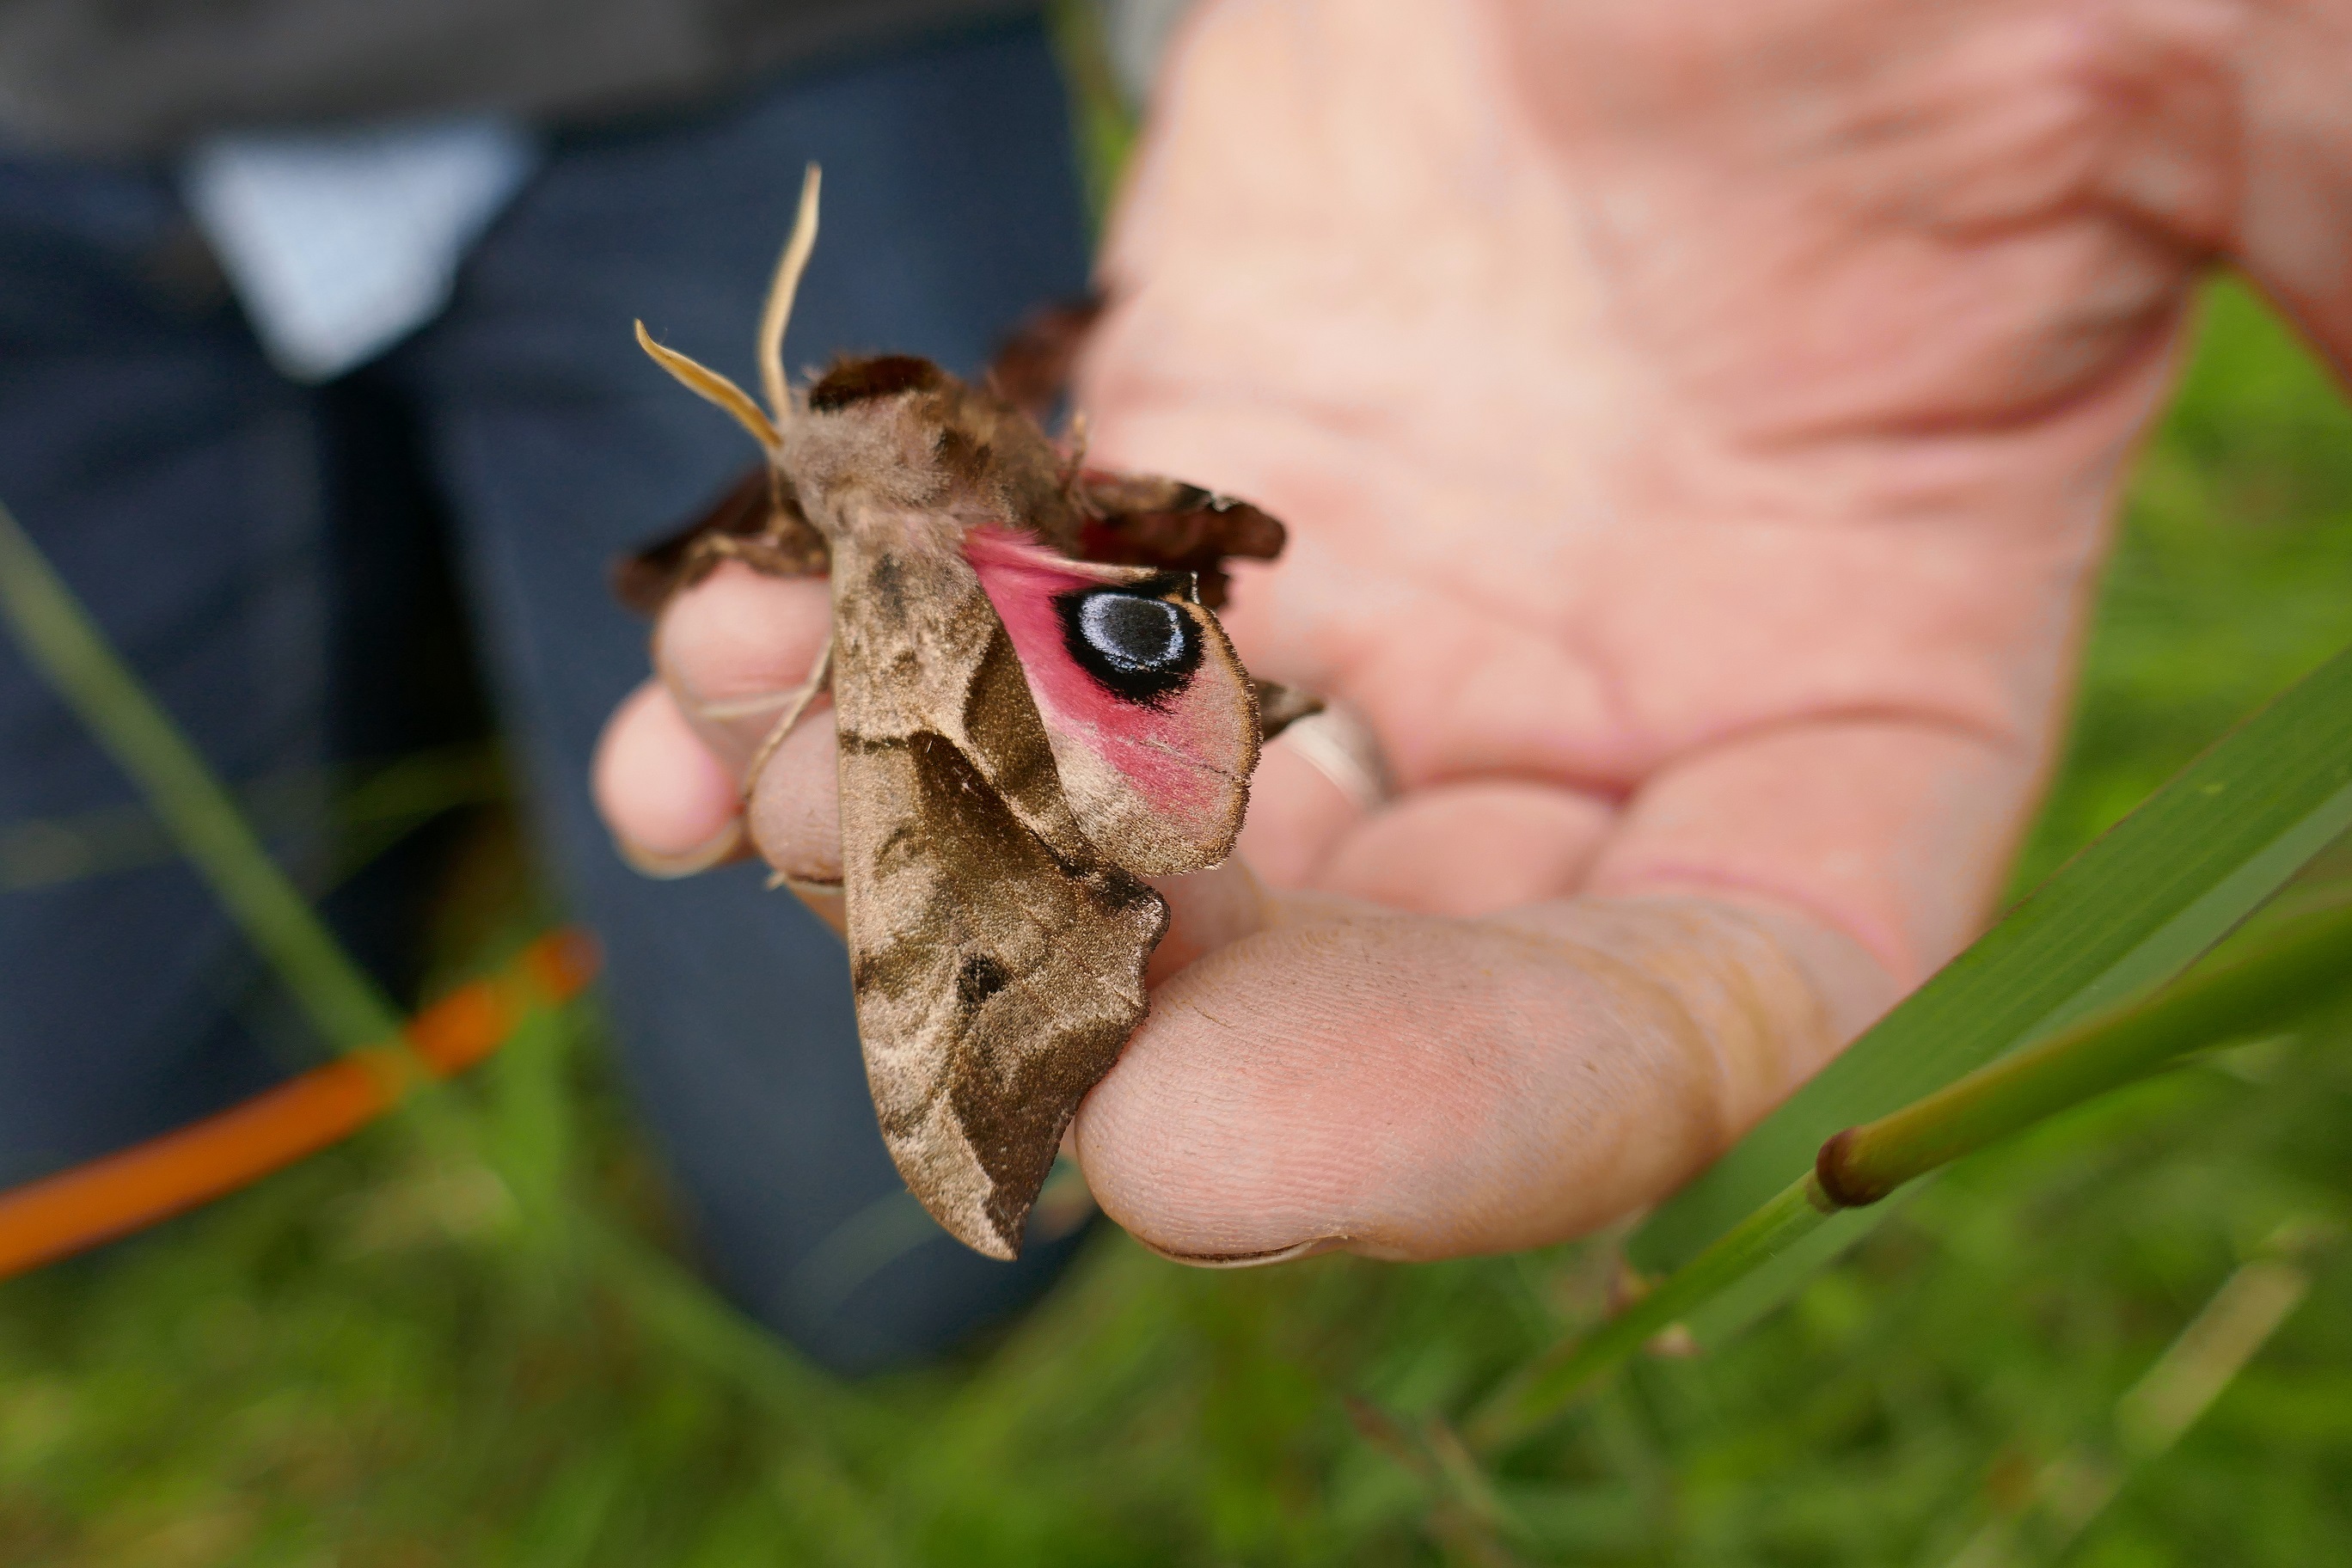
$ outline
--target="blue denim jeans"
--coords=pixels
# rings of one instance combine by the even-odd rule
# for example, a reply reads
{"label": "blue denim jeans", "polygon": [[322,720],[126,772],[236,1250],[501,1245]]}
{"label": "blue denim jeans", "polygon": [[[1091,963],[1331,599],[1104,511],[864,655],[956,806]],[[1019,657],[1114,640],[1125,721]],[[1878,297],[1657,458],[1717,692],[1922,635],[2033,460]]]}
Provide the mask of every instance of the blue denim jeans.
{"label": "blue denim jeans", "polygon": [[[749,867],[671,884],[645,880],[618,862],[589,802],[587,764],[604,716],[647,671],[646,632],[607,593],[613,558],[673,526],[755,457],[740,430],[645,360],[630,321],[752,385],[752,325],[808,160],[825,165],[824,227],[787,344],[796,365],[845,351],[908,350],[971,372],[1023,312],[1084,289],[1087,249],[1060,82],[1041,28],[1029,24],[797,73],[737,102],[558,138],[541,172],[470,256],[450,309],[383,359],[326,388],[291,384],[268,367],[159,170],[0,157],[0,493],[220,773],[239,784],[315,776],[336,759],[385,756],[463,731],[466,658],[478,658],[542,847],[572,908],[602,938],[624,1080],[684,1197],[715,1279],[749,1310],[829,1365],[854,1371],[934,1352],[1028,1300],[1057,1273],[1075,1240],[1034,1247],[1012,1267],[981,1259],[936,1231],[905,1194],[873,1124],[838,942]],[[181,864],[0,886],[0,1184],[44,1173],[173,1126],[272,1083],[312,1050],[207,892]],[[130,805],[131,788],[12,647],[0,640],[0,833]],[[331,906],[362,952],[393,955],[414,905],[395,863],[341,890]],[[464,601],[433,591],[443,540]],[[294,864],[316,847],[298,829],[278,842]]]}

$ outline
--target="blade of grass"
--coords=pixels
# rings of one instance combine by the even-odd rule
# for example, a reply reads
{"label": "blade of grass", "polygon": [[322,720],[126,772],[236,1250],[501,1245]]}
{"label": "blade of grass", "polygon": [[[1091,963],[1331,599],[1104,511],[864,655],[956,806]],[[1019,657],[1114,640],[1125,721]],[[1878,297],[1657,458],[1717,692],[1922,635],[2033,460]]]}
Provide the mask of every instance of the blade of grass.
{"label": "blade of grass", "polygon": [[0,613],[30,661],[53,683],[114,759],[145,793],[152,807],[250,941],[262,952],[321,1034],[346,1051],[394,1043],[400,1033],[402,1016],[369,976],[353,963],[263,847],[194,749],[128,668],[4,503],[0,505]]}
{"label": "blade of grass", "polygon": [[1069,106],[1090,213],[1097,231],[1105,222],[1119,176],[1132,151],[1138,129],[1135,114],[1127,102],[1113,64],[1102,6],[1092,0],[1058,0],[1047,9],[1047,20],[1068,90]]}
{"label": "blade of grass", "polygon": [[[322,796],[331,802],[332,821],[352,847],[335,856],[335,879],[353,873],[399,839],[453,809],[502,800],[509,794],[498,754],[488,747],[468,745],[419,752],[372,768],[294,769],[251,781],[236,788],[232,796],[247,823],[265,833],[273,824],[308,822]],[[19,819],[0,826],[0,891],[50,885],[168,862],[181,857],[181,847],[145,804],[127,804],[66,816]]]}
{"label": "blade of grass", "polygon": [[[1950,1562],[1950,1568],[1995,1568],[2022,1560],[2056,1561],[2073,1545],[2134,1478],[2169,1451],[2206,1412],[2305,1300],[2311,1286],[2310,1255],[2335,1242],[2334,1227],[2323,1222],[2305,1219],[2282,1226],[2256,1257],[2240,1267],[2115,1406],[2112,1432],[2104,1444],[2079,1444],[2042,1467],[2030,1489],[1990,1521]],[[2036,1514],[2048,1521],[2030,1556],[2020,1552],[2020,1528]]]}
{"label": "blade of grass", "polygon": [[[1696,1345],[1708,1348],[1723,1345],[1782,1302],[1816,1272],[1828,1266],[1898,1209],[1926,1190],[1933,1174],[1906,1185],[1885,1202],[1866,1208],[1843,1210],[1693,1311],[1685,1323]],[[2221,943],[2211,961],[2218,962],[2239,944],[2267,940],[2266,921],[2281,921],[2352,896],[2352,878],[2346,877],[2346,865],[2352,865],[2352,840],[2339,838],[2291,886],[2275,897],[2259,918]],[[2314,870],[2323,872],[2319,881],[2311,879]]]}
{"label": "blade of grass", "polygon": [[[2215,745],[2055,875],[1992,930],[1849,1047],[1706,1172],[1656,1212],[1629,1242],[1629,1257],[1643,1271],[1661,1274],[1686,1262],[1806,1169],[1822,1140],[1841,1128],[1881,1116],[1999,1057],[2105,1006],[2147,993],[2214,945],[2352,823],[2352,648],[2329,660]],[[1846,1221],[1857,1237],[1869,1221]]]}
{"label": "blade of grass", "polygon": [[[208,767],[123,662],[5,506],[0,506],[0,615],[26,652],[148,797],[152,807],[323,1034],[361,1063],[378,1063],[388,1054],[374,1047],[402,1039],[401,1016],[346,952],[268,854]],[[731,1379],[782,1416],[806,1405],[818,1384],[789,1352],[716,1298],[683,1268],[640,1239],[566,1200],[546,1220],[571,1228],[601,1278],[663,1339]]]}
{"label": "blade of grass", "polygon": [[1487,1453],[1531,1434],[1660,1331],[1814,1235],[1834,1213],[1877,1203],[1906,1184],[2210,1045],[2274,1029],[2352,983],[2352,906],[2341,902],[2280,922],[2259,948],[2203,967],[2144,1002],[2113,1006],[2032,1047],[2000,1059],[1888,1117],[1833,1134],[1817,1152],[1816,1165],[1617,1317],[1533,1361],[1479,1408],[1463,1430],[1473,1448]]}
{"label": "blade of grass", "polygon": [[1539,1430],[1622,1362],[1708,1300],[1818,1229],[1834,1207],[1822,1195],[1809,1171],[1640,1299],[1583,1337],[1565,1342],[1525,1366],[1462,1424],[1462,1437],[1474,1453],[1493,1454]]}
{"label": "blade of grass", "polygon": [[[365,1062],[379,1059],[375,1047],[402,1039],[401,1016],[346,952],[268,853],[205,763],[118,656],[5,505],[0,505],[0,615],[24,648],[145,794],[151,805],[324,1035]],[[807,1403],[816,1384],[788,1352],[714,1296],[683,1268],[637,1237],[567,1202],[562,1206],[600,1274],[648,1325],[692,1355],[728,1374],[781,1413]]]}
{"label": "blade of grass", "polygon": [[370,1047],[293,1078],[220,1112],[14,1189],[0,1190],[0,1280],[130,1233],[227,1194],[345,1138],[388,1110],[421,1075],[446,1079],[495,1052],[523,1023],[576,994],[594,971],[593,949],[573,933],[559,932],[534,942],[494,977],[460,985],[406,1026],[406,1050]]}
{"label": "blade of grass", "polygon": [[1683,1321],[1695,1347],[1702,1352],[1724,1345],[1787,1300],[1814,1275],[1836,1262],[1844,1253],[1929,1187],[1935,1178],[1932,1173],[1902,1188],[1883,1203],[1865,1208],[1842,1210],[1827,1216],[1820,1226],[1775,1254],[1695,1309]]}

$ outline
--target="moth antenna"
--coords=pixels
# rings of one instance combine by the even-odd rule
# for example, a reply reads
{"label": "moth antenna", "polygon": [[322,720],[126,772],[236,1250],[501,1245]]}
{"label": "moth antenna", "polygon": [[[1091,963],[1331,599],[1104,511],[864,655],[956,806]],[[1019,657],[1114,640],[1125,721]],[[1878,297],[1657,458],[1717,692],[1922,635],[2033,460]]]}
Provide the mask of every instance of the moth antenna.
{"label": "moth antenna", "polygon": [[816,697],[828,687],[835,644],[830,631],[806,681],[793,695],[788,707],[758,746],[746,766],[741,790],[741,798],[748,804],[767,763],[803,716]]}
{"label": "moth antenna", "polygon": [[688,357],[654,342],[641,320],[635,323],[636,340],[645,352],[685,386],[730,414],[772,455],[781,443],[777,428],[753,399],[723,375],[702,365]]}
{"label": "moth antenna", "polygon": [[761,319],[758,349],[759,365],[765,395],[777,424],[785,423],[790,418],[789,389],[782,366],[782,345],[798,285],[814,245],[817,229],[821,171],[816,162],[807,163],[794,225],[782,253]]}

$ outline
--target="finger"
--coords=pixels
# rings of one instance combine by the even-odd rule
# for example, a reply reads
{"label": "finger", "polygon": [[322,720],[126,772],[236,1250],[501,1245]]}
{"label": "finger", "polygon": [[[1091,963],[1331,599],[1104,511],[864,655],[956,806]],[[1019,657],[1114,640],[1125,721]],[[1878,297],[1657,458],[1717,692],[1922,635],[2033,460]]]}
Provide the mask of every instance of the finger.
{"label": "finger", "polygon": [[663,685],[648,680],[624,702],[607,723],[591,767],[593,796],[625,859],[648,875],[667,878],[690,875],[738,856],[743,844],[738,792],[731,776],[688,725]]}
{"label": "finger", "polygon": [[774,578],[731,563],[723,564],[704,582],[676,596],[663,612],[654,642],[655,664],[686,719],[715,755],[738,776],[805,683],[831,627],[828,584],[821,578]]}
{"label": "finger", "polygon": [[1715,1154],[1859,1026],[1875,967],[1849,942],[1784,914],[1687,899],[1559,904],[1507,921],[1468,921],[1327,907],[1302,920],[1285,919],[1207,955],[1167,983],[1118,1064],[1083,1104],[1076,1122],[1078,1155],[1103,1208],[1149,1245],[1179,1258],[1213,1263],[1259,1262],[1338,1246],[1388,1258],[1429,1258],[1520,1248],[1582,1233],[1668,1192]]}
{"label": "finger", "polygon": [[1591,795],[1549,784],[1501,780],[1437,784],[1413,792],[1374,813],[1332,848],[1316,877],[1316,885],[1335,893],[1419,912],[1471,916],[1568,896],[1579,888],[1615,819],[1610,805]]}
{"label": "finger", "polygon": [[1237,849],[1267,882],[1278,888],[1296,889],[1312,886],[1334,847],[1364,817],[1366,806],[1302,753],[1286,731],[1265,745],[1256,770],[1251,778],[1249,805]]}
{"label": "finger", "polygon": [[829,701],[814,705],[771,752],[755,782],[746,808],[751,839],[764,859],[780,873],[796,882],[824,885],[839,884],[843,875],[839,804],[836,715]]}

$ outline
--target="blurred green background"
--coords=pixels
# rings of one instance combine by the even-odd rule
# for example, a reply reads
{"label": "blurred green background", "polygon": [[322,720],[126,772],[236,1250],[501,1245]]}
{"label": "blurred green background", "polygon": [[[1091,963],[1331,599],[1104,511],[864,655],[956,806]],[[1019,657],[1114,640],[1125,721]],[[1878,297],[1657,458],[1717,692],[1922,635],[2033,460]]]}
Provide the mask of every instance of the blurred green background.
{"label": "blurred green background", "polygon": [[[0,1564],[1407,1563],[1479,1550],[1432,1537],[1413,1482],[1352,1431],[1341,1396],[1361,1393],[1400,1410],[1454,1407],[1515,1362],[1602,1310],[1612,1263],[1601,1243],[1458,1265],[1393,1268],[1335,1257],[1253,1273],[1203,1274],[1158,1261],[1106,1226],[1066,1284],[1013,1330],[950,1366],[849,1387],[810,1373],[614,1235],[672,1244],[661,1193],[605,1080],[592,1010],[543,1020],[463,1085],[255,1190],[101,1255],[0,1285]],[[2352,1017],[2207,1059],[2074,1115],[1937,1181],[1851,1258],[1734,1343],[1702,1358],[1646,1360],[1503,1474],[1525,1559],[1609,1563],[1948,1563],[2053,1458],[2100,1452],[2118,1399],[2239,1264],[2286,1224],[2326,1229],[2352,1218]],[[2092,640],[2073,743],[2019,871],[2030,886],[2244,712],[2352,638],[2352,419],[2326,374],[2243,289],[2212,289],[2193,366],[2140,471]],[[2064,1560],[2096,1564],[2352,1562],[2352,1247],[2318,1252],[2309,1297],[2177,1448],[2135,1472]],[[507,832],[490,829],[442,921],[449,976],[477,971],[545,919]],[[2022,1561],[2044,1558],[2058,1537],[2027,1531]]]}

